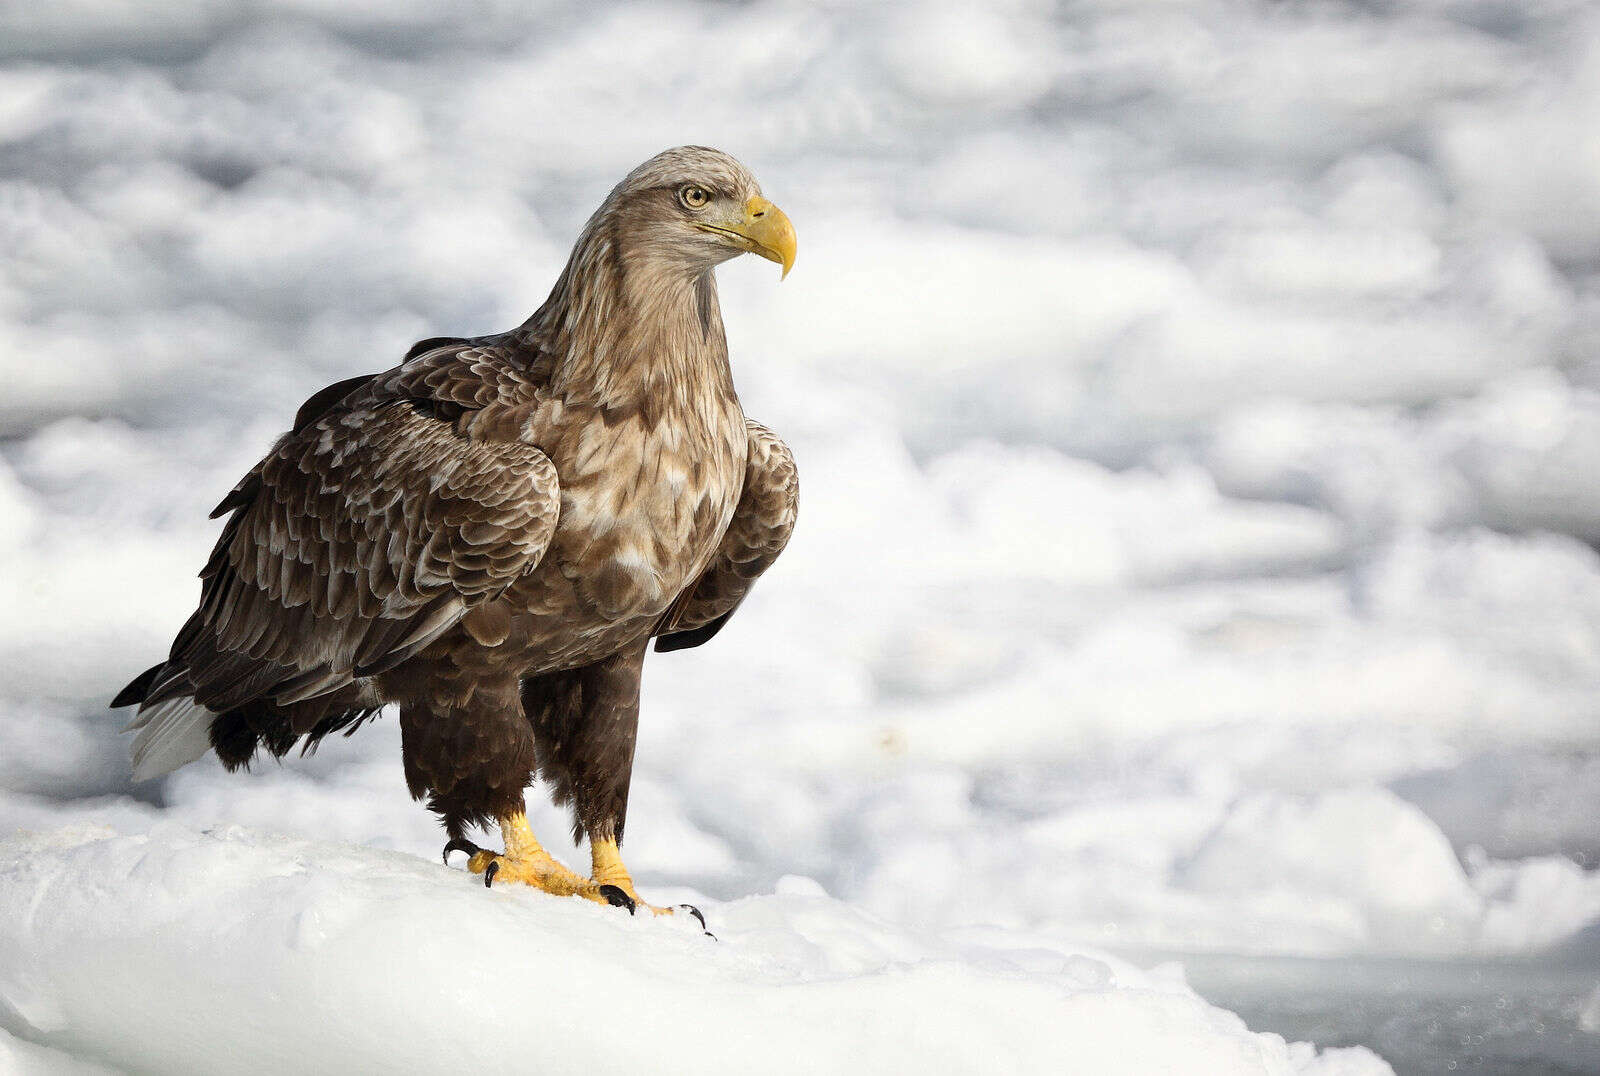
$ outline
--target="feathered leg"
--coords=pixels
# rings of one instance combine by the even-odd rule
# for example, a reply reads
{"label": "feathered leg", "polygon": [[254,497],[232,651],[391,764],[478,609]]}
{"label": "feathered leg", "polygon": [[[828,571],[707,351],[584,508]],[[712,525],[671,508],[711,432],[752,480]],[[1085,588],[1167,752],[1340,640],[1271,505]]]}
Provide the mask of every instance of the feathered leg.
{"label": "feathered leg", "polygon": [[523,706],[536,740],[539,774],[554,785],[554,802],[573,806],[575,839],[586,835],[590,841],[593,867],[590,883],[597,887],[615,887],[635,903],[663,915],[675,910],[643,903],[620,854],[635,747],[645,643],[641,643],[590,666],[525,680],[522,689]]}
{"label": "feathered leg", "polygon": [[[385,686],[402,694],[401,717],[403,755],[408,786],[414,798],[428,797],[429,808],[441,815],[450,838],[443,855],[447,863],[451,851],[468,852],[468,869],[484,876],[485,884],[513,882],[530,885],[556,895],[578,895],[598,902],[629,906],[633,899],[620,890],[583,878],[550,856],[532,832],[525,817],[524,792],[534,769],[534,736],[522,713],[516,680],[487,681],[453,674],[453,667],[441,664],[426,668],[412,667],[388,679]],[[504,852],[486,851],[462,837],[467,825],[487,826],[490,821],[498,823],[504,842]]]}

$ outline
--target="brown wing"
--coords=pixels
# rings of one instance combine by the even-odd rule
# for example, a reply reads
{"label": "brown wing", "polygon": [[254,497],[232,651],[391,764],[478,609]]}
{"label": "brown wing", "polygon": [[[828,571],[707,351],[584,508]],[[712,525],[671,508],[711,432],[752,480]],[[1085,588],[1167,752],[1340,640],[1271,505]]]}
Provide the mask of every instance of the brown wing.
{"label": "brown wing", "polygon": [[697,646],[712,638],[730,618],[758,578],[778,558],[789,540],[797,516],[798,476],[793,457],[787,446],[765,426],[748,419],[749,448],[743,493],[714,560],[666,614],[657,630],[656,651],[665,652]]}
{"label": "brown wing", "polygon": [[436,350],[386,375],[358,381],[342,400],[311,400],[290,432],[217,509],[233,513],[205,570],[201,605],[175,641],[168,663],[144,700],[146,707],[183,695],[216,713],[262,697],[283,705],[322,694],[406,660],[538,563],[553,533],[560,506],[554,465],[533,445],[478,435],[495,424],[474,421],[498,405],[511,372],[494,348],[453,346]]}

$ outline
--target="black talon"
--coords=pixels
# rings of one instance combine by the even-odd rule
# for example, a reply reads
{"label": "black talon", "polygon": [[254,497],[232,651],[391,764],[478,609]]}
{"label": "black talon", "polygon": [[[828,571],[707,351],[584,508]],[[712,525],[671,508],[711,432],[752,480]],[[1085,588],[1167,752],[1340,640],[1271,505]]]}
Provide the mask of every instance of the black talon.
{"label": "black talon", "polygon": [[703,915],[698,908],[690,904],[679,904],[679,907],[685,909],[698,920],[703,930],[706,928],[706,921]]}
{"label": "black talon", "polygon": [[636,902],[619,886],[606,884],[599,887],[599,894],[613,907],[625,907],[631,915],[635,914]]}
{"label": "black talon", "polygon": [[484,873],[485,887],[490,889],[494,877],[497,873],[500,867],[500,861],[497,858],[488,864]]}
{"label": "black talon", "polygon": [[442,857],[446,866],[449,862],[448,857],[452,851],[464,851],[470,856],[482,851],[480,847],[469,841],[462,838],[454,838],[448,842],[444,848]]}

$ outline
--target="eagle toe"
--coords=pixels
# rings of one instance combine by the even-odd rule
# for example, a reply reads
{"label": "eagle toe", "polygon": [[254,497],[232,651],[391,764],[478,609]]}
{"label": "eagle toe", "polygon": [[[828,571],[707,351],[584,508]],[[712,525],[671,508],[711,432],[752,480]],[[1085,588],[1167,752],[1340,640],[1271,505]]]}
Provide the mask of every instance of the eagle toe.
{"label": "eagle toe", "polygon": [[467,853],[469,857],[482,853],[484,850],[472,842],[461,838],[454,838],[447,843],[443,850],[442,857],[444,865],[448,866],[451,852],[460,851]]}
{"label": "eagle toe", "polygon": [[631,915],[635,914],[637,903],[634,898],[617,885],[606,884],[599,887],[599,894],[609,904],[614,907],[625,907]]}

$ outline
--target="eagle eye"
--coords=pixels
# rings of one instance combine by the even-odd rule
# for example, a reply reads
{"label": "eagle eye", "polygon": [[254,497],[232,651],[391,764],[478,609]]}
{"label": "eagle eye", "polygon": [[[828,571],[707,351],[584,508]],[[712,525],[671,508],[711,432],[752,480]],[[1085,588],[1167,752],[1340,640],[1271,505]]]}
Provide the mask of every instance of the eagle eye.
{"label": "eagle eye", "polygon": [[680,188],[679,197],[682,204],[691,209],[703,208],[710,201],[710,195],[704,188],[691,184]]}

